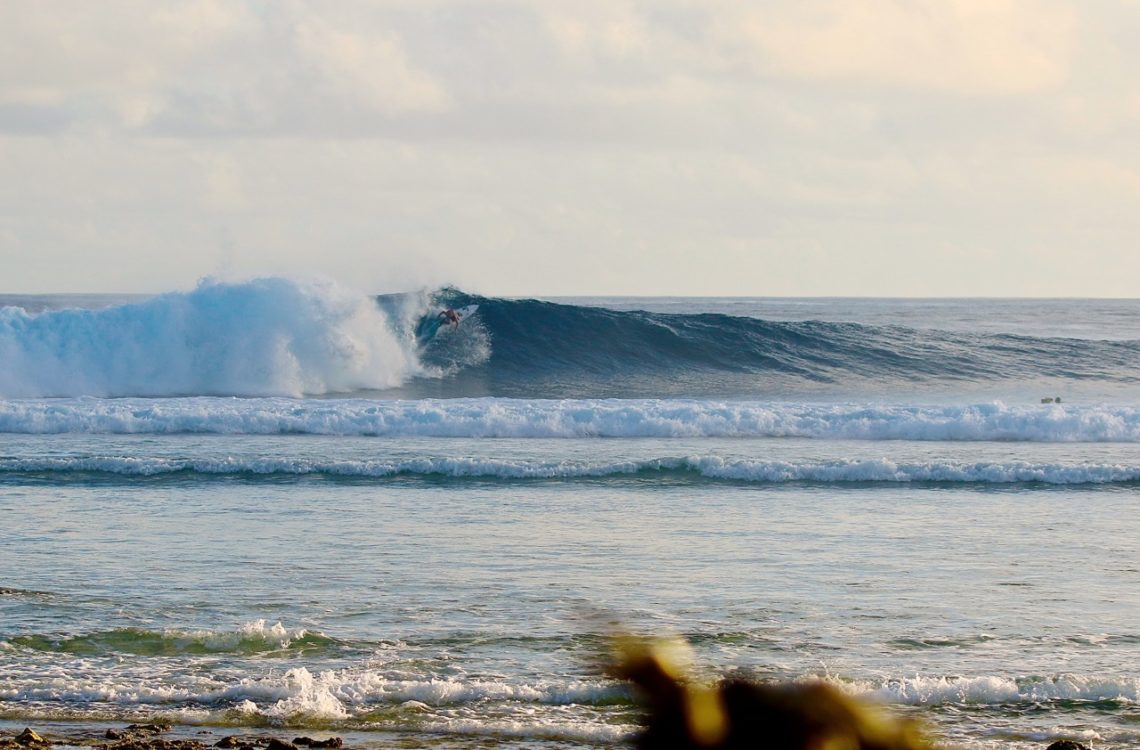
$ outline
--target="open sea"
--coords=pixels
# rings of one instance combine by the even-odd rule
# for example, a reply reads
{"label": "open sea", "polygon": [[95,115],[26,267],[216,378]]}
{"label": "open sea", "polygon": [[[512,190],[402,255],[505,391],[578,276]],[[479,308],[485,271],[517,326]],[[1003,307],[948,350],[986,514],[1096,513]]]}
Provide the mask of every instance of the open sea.
{"label": "open sea", "polygon": [[[702,675],[822,681],[925,722],[938,740],[959,748],[1036,748],[1065,737],[1102,749],[1140,746],[1140,300],[1004,300],[589,298],[541,301],[481,297],[456,290],[370,297],[319,281],[260,279],[150,297],[0,296],[0,726],[43,728],[165,721],[184,731],[334,733],[354,747],[617,748],[637,729],[631,691],[600,672],[609,634],[618,629],[685,638]],[[480,307],[457,327],[435,325],[441,308]]]}

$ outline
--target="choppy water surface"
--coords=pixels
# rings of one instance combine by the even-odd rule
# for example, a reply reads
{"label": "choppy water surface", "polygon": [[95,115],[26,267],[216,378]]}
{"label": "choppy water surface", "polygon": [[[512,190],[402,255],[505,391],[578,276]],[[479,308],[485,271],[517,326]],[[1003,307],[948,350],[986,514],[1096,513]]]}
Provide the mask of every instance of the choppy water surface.
{"label": "choppy water surface", "polygon": [[[428,297],[385,298],[376,312],[345,296],[272,283],[100,306],[97,299],[59,318],[56,299],[15,300],[0,319],[0,353],[6,354],[0,420],[0,718],[22,724],[168,719],[185,726],[285,726],[343,733],[355,742],[566,747],[617,746],[636,728],[631,695],[596,669],[612,626],[685,636],[708,675],[741,674],[758,679],[821,679],[928,721],[938,736],[960,747],[1034,747],[1063,736],[1111,749],[1140,743],[1140,406],[1132,302],[992,301],[965,308],[920,301],[814,301],[809,317],[773,311],[772,301],[580,300],[572,304],[487,300],[448,290],[438,300],[481,304],[482,323],[417,342],[411,324],[436,310]],[[248,335],[272,338],[252,351],[226,323],[236,311],[260,316]],[[521,311],[546,320],[535,333],[501,323]],[[600,342],[588,356],[569,356],[586,336],[587,325]],[[1065,335],[1044,335],[1053,313],[1066,322]],[[381,383],[364,366],[390,355]],[[141,379],[131,365],[146,361],[154,374]]]}

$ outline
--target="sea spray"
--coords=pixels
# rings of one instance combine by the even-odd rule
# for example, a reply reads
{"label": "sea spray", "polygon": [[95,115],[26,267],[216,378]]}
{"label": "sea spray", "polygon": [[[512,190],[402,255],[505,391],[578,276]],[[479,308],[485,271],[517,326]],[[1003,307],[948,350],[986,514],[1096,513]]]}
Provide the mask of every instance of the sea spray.
{"label": "sea spray", "polygon": [[170,396],[184,394],[295,396],[393,387],[421,371],[412,343],[397,336],[387,315],[367,296],[344,289],[331,282],[264,278],[241,283],[201,282],[193,291],[168,293],[141,302],[97,310],[66,309],[30,314],[15,306],[0,309],[0,395],[17,398],[75,396]]}

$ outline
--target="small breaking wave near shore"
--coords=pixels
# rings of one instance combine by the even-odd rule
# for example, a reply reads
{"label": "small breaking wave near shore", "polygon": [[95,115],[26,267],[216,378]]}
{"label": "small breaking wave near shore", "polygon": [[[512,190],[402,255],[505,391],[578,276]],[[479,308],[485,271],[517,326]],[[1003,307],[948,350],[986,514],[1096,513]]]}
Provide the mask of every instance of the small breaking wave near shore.
{"label": "small breaking wave near shore", "polygon": [[515,480],[562,480],[657,476],[770,484],[799,482],[825,484],[879,483],[1013,484],[1080,485],[1132,484],[1140,482],[1140,465],[1076,464],[1013,462],[898,462],[886,459],[813,462],[759,461],[708,455],[610,462],[573,460],[549,461],[504,460],[464,457],[429,457],[405,460],[352,460],[316,461],[299,458],[194,460],[108,456],[25,459],[0,458],[0,477],[32,474],[79,475],[101,474],[126,478],[186,475],[206,477],[288,477],[317,476],[359,479],[432,478]]}

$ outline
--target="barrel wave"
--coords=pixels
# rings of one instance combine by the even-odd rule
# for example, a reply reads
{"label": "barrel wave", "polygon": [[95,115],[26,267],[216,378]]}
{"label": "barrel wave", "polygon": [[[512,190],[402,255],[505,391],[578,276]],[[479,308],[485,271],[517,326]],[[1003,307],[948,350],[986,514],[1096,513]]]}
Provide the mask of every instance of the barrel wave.
{"label": "barrel wave", "polygon": [[[268,278],[239,283],[202,282],[194,289],[99,309],[51,309],[32,313],[13,305],[0,310],[0,398],[227,396],[317,396],[345,394],[418,399],[434,397],[803,399],[814,395],[881,394],[892,391],[973,393],[1012,383],[1018,400],[1030,389],[1058,387],[1068,393],[1084,384],[1121,388],[1140,380],[1140,341],[1035,337],[816,320],[788,321],[714,313],[667,313],[520,299],[482,297],[454,289],[370,297],[327,282]],[[478,312],[457,327],[435,325],[440,309],[478,304]]]}
{"label": "barrel wave", "polygon": [[[964,384],[1005,382],[1136,383],[1140,341],[1108,341],[969,333],[824,321],[775,321],[721,314],[683,314],[617,310],[535,300],[510,300],[477,296],[445,288],[434,296],[432,309],[479,304],[478,316],[453,337],[439,336],[423,345],[424,362],[451,368],[450,376],[422,395],[486,395],[571,398],[679,396],[762,397],[876,382],[914,387],[939,383],[959,388]],[[465,352],[478,349],[479,354],[464,359]]]}

